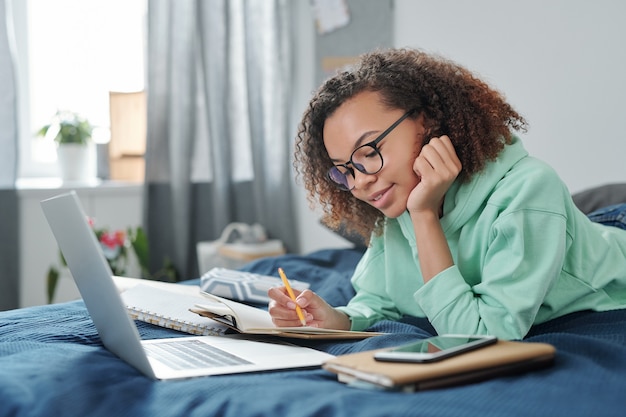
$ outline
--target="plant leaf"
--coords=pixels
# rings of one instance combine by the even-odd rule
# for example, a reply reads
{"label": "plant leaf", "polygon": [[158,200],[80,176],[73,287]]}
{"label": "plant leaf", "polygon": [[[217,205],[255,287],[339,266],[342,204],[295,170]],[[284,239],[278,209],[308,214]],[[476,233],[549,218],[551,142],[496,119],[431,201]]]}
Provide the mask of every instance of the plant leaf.
{"label": "plant leaf", "polygon": [[53,301],[59,277],[59,272],[56,268],[52,267],[48,270],[47,279],[47,295],[49,305]]}
{"label": "plant leaf", "polygon": [[133,249],[136,255],[141,268],[143,274],[149,275],[149,253],[148,240],[146,235],[142,227],[137,227],[134,232],[131,228],[127,231],[130,238],[130,242]]}

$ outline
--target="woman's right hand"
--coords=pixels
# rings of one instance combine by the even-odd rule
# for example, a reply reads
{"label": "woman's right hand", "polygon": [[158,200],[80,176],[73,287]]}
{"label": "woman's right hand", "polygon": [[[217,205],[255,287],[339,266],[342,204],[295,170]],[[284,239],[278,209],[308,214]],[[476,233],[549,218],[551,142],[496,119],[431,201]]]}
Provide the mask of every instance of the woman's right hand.
{"label": "woman's right hand", "polygon": [[274,324],[279,327],[296,327],[302,325],[296,311],[296,303],[301,308],[308,326],[322,328],[342,330],[350,330],[350,321],[347,315],[333,308],[314,292],[310,290],[299,291],[295,289],[293,290],[296,297],[296,302],[291,299],[285,287],[274,287],[267,291],[270,299],[268,310]]}

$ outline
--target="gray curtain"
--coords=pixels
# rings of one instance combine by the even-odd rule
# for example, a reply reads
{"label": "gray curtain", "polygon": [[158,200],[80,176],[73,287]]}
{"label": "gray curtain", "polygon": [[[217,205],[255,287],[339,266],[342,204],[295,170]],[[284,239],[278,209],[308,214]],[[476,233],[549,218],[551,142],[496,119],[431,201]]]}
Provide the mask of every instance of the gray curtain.
{"label": "gray curtain", "polygon": [[17,308],[19,303],[19,234],[18,201],[15,185],[18,158],[17,99],[14,57],[11,46],[12,42],[12,30],[11,23],[8,18],[11,14],[8,8],[10,4],[5,0],[0,0],[0,275],[0,310]]}
{"label": "gray curtain", "polygon": [[261,223],[271,237],[282,240],[290,252],[299,251],[295,209],[292,202],[289,124],[291,83],[290,0],[148,0],[147,96],[148,102],[148,131],[146,161],[145,223],[150,245],[152,270],[158,269],[166,257],[171,258],[182,279],[198,277],[195,243],[201,240],[216,240],[229,222]]}

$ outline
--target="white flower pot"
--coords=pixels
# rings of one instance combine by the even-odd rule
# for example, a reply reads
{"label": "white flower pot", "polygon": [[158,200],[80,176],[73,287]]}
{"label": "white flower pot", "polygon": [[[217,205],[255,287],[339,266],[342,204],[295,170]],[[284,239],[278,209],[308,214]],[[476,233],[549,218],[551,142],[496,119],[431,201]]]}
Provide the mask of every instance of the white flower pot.
{"label": "white flower pot", "polygon": [[58,161],[63,181],[83,181],[88,179],[91,177],[90,166],[90,150],[88,145],[72,144],[60,144],[57,148],[57,153]]}

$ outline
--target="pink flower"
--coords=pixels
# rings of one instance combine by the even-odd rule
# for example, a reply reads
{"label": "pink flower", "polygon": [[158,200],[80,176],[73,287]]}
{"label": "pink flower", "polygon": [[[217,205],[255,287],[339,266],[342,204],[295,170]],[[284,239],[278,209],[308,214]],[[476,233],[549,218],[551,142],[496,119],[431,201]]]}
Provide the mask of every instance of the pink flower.
{"label": "pink flower", "polygon": [[105,231],[101,234],[100,238],[100,242],[104,245],[111,249],[114,249],[119,246],[123,246],[125,242],[126,235],[124,231],[119,230],[112,233]]}

